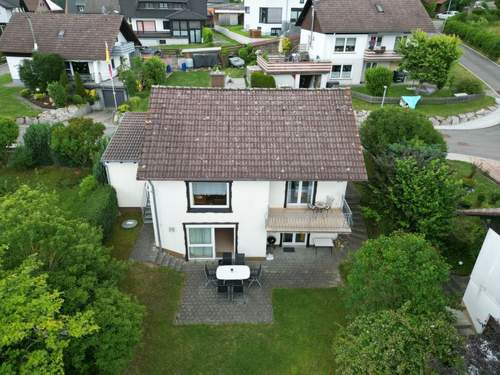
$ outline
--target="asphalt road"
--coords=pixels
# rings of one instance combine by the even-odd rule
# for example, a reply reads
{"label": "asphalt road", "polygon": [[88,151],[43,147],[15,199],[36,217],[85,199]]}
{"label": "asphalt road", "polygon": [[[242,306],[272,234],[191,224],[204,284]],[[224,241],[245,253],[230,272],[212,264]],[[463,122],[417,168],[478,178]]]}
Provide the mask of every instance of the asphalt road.
{"label": "asphalt road", "polygon": [[463,54],[460,60],[461,64],[471,71],[493,88],[500,95],[500,65],[496,64],[487,58],[478,53],[469,47],[465,46],[462,46]]}
{"label": "asphalt road", "polygon": [[448,152],[463,154],[486,158],[500,161],[500,125],[488,128],[475,130],[441,130],[448,145]]}

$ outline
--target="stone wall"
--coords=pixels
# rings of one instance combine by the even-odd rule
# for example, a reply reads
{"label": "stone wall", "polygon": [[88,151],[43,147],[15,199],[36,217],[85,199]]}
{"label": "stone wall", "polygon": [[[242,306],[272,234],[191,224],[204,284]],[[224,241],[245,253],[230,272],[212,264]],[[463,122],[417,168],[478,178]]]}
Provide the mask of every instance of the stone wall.
{"label": "stone wall", "polygon": [[67,121],[68,120],[75,117],[81,117],[93,111],[89,103],[80,106],[72,105],[63,108],[53,109],[44,111],[36,117],[20,117],[15,120],[20,125],[28,125],[40,123],[46,123],[50,124]]}

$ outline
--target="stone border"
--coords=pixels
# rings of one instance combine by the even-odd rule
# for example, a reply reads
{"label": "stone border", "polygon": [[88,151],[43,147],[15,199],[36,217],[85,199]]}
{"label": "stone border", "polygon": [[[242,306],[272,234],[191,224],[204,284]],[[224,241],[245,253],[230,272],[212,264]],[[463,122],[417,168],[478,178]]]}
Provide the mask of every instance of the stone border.
{"label": "stone border", "polygon": [[[486,95],[484,94],[471,94],[471,95],[452,97],[432,97],[422,96],[418,104],[446,104],[467,102],[482,98]],[[381,104],[383,98],[381,97],[372,96],[368,94],[361,93],[351,89],[352,97],[373,104]],[[389,104],[399,104],[401,97],[385,97],[384,103]]]}
{"label": "stone border", "polygon": [[44,111],[36,117],[20,117],[15,120],[18,125],[28,125],[42,123],[46,123],[50,124],[67,121],[68,120],[75,117],[81,117],[86,115],[92,112],[91,104],[87,103],[79,106],[71,105],[63,108],[51,109]]}

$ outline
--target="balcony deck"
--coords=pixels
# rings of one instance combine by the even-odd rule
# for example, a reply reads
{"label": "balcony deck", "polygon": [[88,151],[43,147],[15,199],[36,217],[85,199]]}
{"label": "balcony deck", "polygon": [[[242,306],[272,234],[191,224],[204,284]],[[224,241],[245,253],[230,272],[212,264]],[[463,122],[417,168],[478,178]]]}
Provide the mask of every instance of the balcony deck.
{"label": "balcony deck", "polygon": [[350,218],[341,208],[332,208],[324,212],[315,212],[308,208],[269,208],[268,215],[266,222],[266,230],[270,232],[294,232],[341,233],[351,233]]}
{"label": "balcony deck", "polygon": [[370,50],[368,49],[364,51],[364,60],[367,61],[381,62],[388,61],[400,61],[403,57],[395,51],[393,50],[378,50],[380,51]]}
{"label": "balcony deck", "polygon": [[261,68],[261,69],[268,74],[319,74],[330,73],[332,64],[331,61],[286,61],[284,56],[276,55],[270,55],[267,60],[261,56],[257,56],[257,63]]}

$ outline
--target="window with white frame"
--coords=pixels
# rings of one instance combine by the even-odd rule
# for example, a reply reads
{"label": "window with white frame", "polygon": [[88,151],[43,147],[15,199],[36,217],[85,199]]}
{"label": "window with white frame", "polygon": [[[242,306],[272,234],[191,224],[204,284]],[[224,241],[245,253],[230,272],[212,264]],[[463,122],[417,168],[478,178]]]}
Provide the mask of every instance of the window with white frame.
{"label": "window with white frame", "polygon": [[286,198],[287,205],[306,205],[312,202],[313,198],[314,182],[312,181],[288,181],[287,186],[287,200]]}
{"label": "window with white frame", "polygon": [[282,8],[277,8],[279,7],[273,8],[262,8],[264,7],[260,8],[259,17],[259,22],[261,23],[272,24],[281,24],[282,22]]}
{"label": "window with white frame", "polygon": [[291,8],[290,21],[291,22],[296,22],[298,19],[302,11],[302,8]]}
{"label": "window with white frame", "polygon": [[199,182],[189,182],[189,190],[190,208],[230,208],[230,193],[229,182],[217,182],[201,181]]}
{"label": "window with white frame", "polygon": [[356,42],[356,38],[346,38],[342,37],[342,38],[337,37],[335,40],[335,46],[334,48],[335,52],[354,52],[355,50]]}
{"label": "window with white frame", "polygon": [[333,79],[349,79],[351,78],[352,70],[352,65],[334,65],[332,66],[331,77]]}

